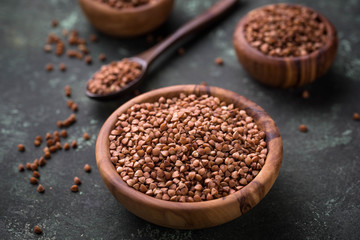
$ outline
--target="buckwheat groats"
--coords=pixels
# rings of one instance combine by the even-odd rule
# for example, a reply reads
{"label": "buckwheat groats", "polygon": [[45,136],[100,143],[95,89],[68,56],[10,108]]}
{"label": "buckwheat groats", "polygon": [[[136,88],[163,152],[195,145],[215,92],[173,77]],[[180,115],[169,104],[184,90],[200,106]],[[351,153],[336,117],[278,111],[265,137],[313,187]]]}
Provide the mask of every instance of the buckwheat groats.
{"label": "buckwheat groats", "polygon": [[217,57],[215,60],[215,63],[218,65],[223,65],[224,62],[222,58],[221,57]]}
{"label": "buckwheat groats", "polygon": [[35,234],[36,233],[37,234],[41,234],[42,233],[42,229],[37,225],[36,225],[33,230]]}
{"label": "buckwheat groats", "polygon": [[78,177],[74,177],[74,184],[77,185],[81,185],[81,181]]}
{"label": "buckwheat groats", "polygon": [[317,13],[308,8],[297,5],[278,4],[274,4],[252,11],[249,15],[249,19],[244,29],[245,33],[245,38],[251,46],[257,49],[267,55],[281,57],[294,57],[307,55],[321,48],[324,44],[327,38],[327,30],[325,25]]}
{"label": "buckwheat groats", "polygon": [[154,0],[93,0],[96,1],[101,2],[107,4],[112,7],[115,8],[119,9],[126,8],[130,8],[137,7],[146,4]]}
{"label": "buckwheat groats", "polygon": [[357,121],[359,121],[360,120],[360,116],[359,113],[354,113],[353,115],[353,119]]}
{"label": "buckwheat groats", "polygon": [[18,146],[18,151],[23,152],[25,151],[25,148],[24,144],[18,144],[17,148]]}
{"label": "buckwheat groats", "polygon": [[36,184],[38,183],[38,180],[34,177],[30,177],[30,183],[35,185]]}
{"label": "buckwheat groats", "polygon": [[113,62],[107,65],[102,66],[100,70],[94,74],[94,76],[89,80],[88,85],[88,89],[91,93],[104,95],[116,92],[123,88],[128,84],[139,77],[142,72],[142,68],[140,64],[136,62],[129,59],[124,59],[117,62]]}
{"label": "buckwheat groats", "polygon": [[302,93],[302,98],[304,99],[308,99],[310,96],[310,94],[308,90],[304,90]]}
{"label": "buckwheat groats", "polygon": [[19,164],[18,167],[18,171],[21,172],[25,170],[25,168],[23,164]]}
{"label": "buckwheat groats", "polygon": [[101,53],[98,57],[99,60],[102,61],[106,61],[106,55],[103,53]]}
{"label": "buckwheat groats", "polygon": [[91,138],[89,134],[85,132],[83,135],[84,140],[89,140]]}
{"label": "buckwheat groats", "polygon": [[45,191],[45,189],[40,183],[37,188],[37,191],[40,193],[44,193]]}
{"label": "buckwheat groats", "polygon": [[267,155],[267,146],[265,140],[265,134],[245,111],[221,101],[216,97],[206,95],[200,96],[179,94],[179,97],[165,99],[163,96],[153,103],[135,104],[124,113],[120,115],[109,137],[110,142],[109,149],[112,161],[121,178],[131,187],[147,195],[163,200],[185,202],[204,201],[224,197],[241,189],[249,183],[256,177],[263,166]]}
{"label": "buckwheat groats", "polygon": [[72,185],[70,188],[71,191],[74,192],[78,192],[78,185]]}
{"label": "buckwheat groats", "polygon": [[300,124],[298,128],[300,132],[306,133],[308,130],[307,126],[305,124],[301,124],[301,126]]}
{"label": "buckwheat groats", "polygon": [[84,167],[84,171],[89,173],[90,171],[91,173],[91,166],[89,164],[85,164]]}

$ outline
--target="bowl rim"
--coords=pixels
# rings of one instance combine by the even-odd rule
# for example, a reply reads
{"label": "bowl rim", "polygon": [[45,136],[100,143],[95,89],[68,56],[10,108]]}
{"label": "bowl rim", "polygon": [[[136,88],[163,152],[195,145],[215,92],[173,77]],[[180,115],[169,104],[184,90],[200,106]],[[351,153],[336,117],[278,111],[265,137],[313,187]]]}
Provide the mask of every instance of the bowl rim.
{"label": "bowl rim", "polygon": [[[270,61],[285,62],[289,60],[291,61],[300,62],[305,60],[314,58],[321,52],[325,52],[329,50],[334,42],[337,35],[337,31],[331,22],[327,18],[317,11],[312,8],[300,4],[284,3],[276,3],[272,4],[269,4],[261,6],[250,11],[243,17],[241,19],[238,23],[235,30],[234,35],[234,41],[243,43],[247,44],[245,46],[249,49],[250,53]],[[325,25],[327,30],[327,39],[323,46],[315,51],[311,52],[311,53],[304,56],[299,56],[295,57],[291,56],[287,57],[282,57],[266,55],[259,50],[251,46],[249,42],[246,39],[244,33],[244,28],[251,13],[262,9],[271,6],[277,6],[279,5],[294,6],[304,8],[316,13]]]}
{"label": "bowl rim", "polygon": [[[161,88],[147,92],[132,99],[123,104],[110,115],[103,125],[98,135],[95,150],[97,166],[100,174],[107,187],[114,196],[114,191],[119,192],[127,198],[142,204],[159,209],[170,209],[174,211],[178,210],[182,211],[205,210],[210,207],[215,208],[229,206],[235,202],[240,203],[240,215],[248,211],[259,202],[268,193],[275,181],[279,173],[281,165],[283,153],[283,146],[280,134],[276,125],[270,116],[258,105],[244,97],[234,92],[217,87],[200,85],[177,85],[173,86]],[[170,96],[177,96],[182,92],[188,93],[191,91],[197,95],[201,95],[206,94],[219,97],[217,93],[220,92],[224,98],[233,99],[239,99],[233,102],[236,107],[239,103],[245,106],[243,109],[252,117],[258,126],[265,132],[268,151],[265,163],[262,169],[256,177],[247,185],[243,188],[228,196],[208,201],[179,203],[154,198],[143,193],[128,186],[121,178],[110,159],[109,144],[109,139],[108,137],[116,122],[119,114],[126,110],[131,106],[137,103],[153,101],[164,95],[164,93],[173,94]],[[260,195],[255,198],[252,206],[241,206],[242,203],[246,202],[246,197],[254,194]],[[142,215],[134,213],[140,217]]]}
{"label": "bowl rim", "polygon": [[119,9],[112,7],[107,4],[98,1],[92,0],[79,0],[86,4],[85,2],[87,2],[96,6],[99,10],[106,11],[110,11],[115,14],[119,14],[126,13],[135,14],[139,12],[145,11],[149,9],[157,7],[157,6],[163,2],[168,1],[175,1],[173,0],[158,0],[152,1],[146,4],[141,5],[137,7],[127,8],[123,8]]}

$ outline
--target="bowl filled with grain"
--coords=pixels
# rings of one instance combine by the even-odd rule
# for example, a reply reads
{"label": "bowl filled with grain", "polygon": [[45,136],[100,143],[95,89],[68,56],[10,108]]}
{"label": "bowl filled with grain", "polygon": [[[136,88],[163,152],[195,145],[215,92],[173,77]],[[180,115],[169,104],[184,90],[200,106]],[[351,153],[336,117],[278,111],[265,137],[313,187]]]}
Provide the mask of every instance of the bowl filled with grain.
{"label": "bowl filled with grain", "polygon": [[152,223],[167,227],[181,229],[197,229],[210,227],[222,224],[237,218],[255,206],[269,191],[276,179],[280,170],[282,159],[282,141],[277,127],[272,119],[262,108],[245,98],[231,91],[215,87],[200,85],[178,85],[154,90],[136,97],[119,107],[105,122],[98,135],[96,146],[96,159],[98,168],[105,185],[118,201],[132,213]]}
{"label": "bowl filled with grain", "polygon": [[135,1],[125,0],[78,0],[79,3],[85,15],[92,25],[100,31],[111,36],[122,37],[135,37],[149,32],[155,29],[165,22],[169,16],[173,7],[174,0],[139,0]]}
{"label": "bowl filled with grain", "polygon": [[233,39],[233,44],[239,61],[247,72],[255,79],[269,86],[285,88],[302,86],[312,82],[325,74],[329,69],[336,55],[338,43],[337,33],[334,27],[329,20],[319,13],[312,9],[301,5],[285,4],[271,4],[252,10],[240,20],[234,32]]}

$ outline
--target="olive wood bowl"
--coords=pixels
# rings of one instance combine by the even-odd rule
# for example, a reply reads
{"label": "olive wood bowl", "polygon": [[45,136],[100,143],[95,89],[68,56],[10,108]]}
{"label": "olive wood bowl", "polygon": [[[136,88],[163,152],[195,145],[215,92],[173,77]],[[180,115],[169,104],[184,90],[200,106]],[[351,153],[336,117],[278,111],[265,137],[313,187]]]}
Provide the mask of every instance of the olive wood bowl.
{"label": "olive wood bowl", "polygon": [[79,3],[85,15],[92,25],[100,31],[111,36],[122,37],[132,37],[144,34],[153,30],[160,26],[169,16],[173,7],[174,0],[155,0],[143,5],[137,7],[131,8],[116,9],[102,2],[91,0],[78,0]]}
{"label": "olive wood bowl", "polygon": [[[251,209],[264,198],[269,191],[276,179],[279,173],[281,165],[283,153],[283,147],[281,138],[277,127],[269,115],[259,106],[244,97],[237,94],[231,91],[219,88],[200,85],[178,85],[154,90],[138,96],[130,100],[121,106],[111,114],[102,127],[99,133],[96,144],[96,159],[98,168],[101,176],[105,184],[109,190],[120,203],[131,212],[143,219],[155,224],[167,227],[181,229],[197,229],[210,227],[222,224],[237,218]],[[252,117],[260,129],[266,133],[266,139],[268,150],[268,154],[264,166],[257,176],[246,186],[242,189],[225,197],[213,200],[200,202],[172,202],[158,199],[146,195],[128,186],[121,178],[110,159],[109,146],[109,136],[111,131],[114,127],[119,115],[135,104],[147,102],[155,102],[162,96],[166,98],[171,97],[179,96],[180,93],[201,95],[206,94],[217,97],[221,100],[245,110],[248,115]]]}
{"label": "olive wood bowl", "polygon": [[[335,57],[337,51],[338,41],[337,33],[334,27],[329,20],[314,10],[300,5],[286,4],[289,5],[303,7],[317,13],[327,28],[327,40],[323,47],[307,55],[299,57],[275,57],[263,54],[261,51],[252,47],[245,38],[244,29],[249,17],[250,12],[240,20],[234,32],[233,39],[233,43],[238,59],[246,71],[255,79],[266,85],[283,88],[298,87],[312,82],[326,73],[330,67]],[[252,12],[260,9],[259,7]]]}

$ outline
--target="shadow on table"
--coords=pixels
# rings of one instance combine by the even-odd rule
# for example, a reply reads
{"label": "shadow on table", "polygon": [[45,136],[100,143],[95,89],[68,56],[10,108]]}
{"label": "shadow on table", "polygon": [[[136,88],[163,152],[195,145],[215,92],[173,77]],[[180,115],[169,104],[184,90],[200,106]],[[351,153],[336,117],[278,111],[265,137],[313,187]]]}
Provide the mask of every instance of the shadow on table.
{"label": "shadow on table", "polygon": [[[130,236],[134,239],[198,239],[280,239],[293,239],[300,236],[300,230],[295,221],[301,218],[302,214],[301,209],[293,204],[300,198],[296,194],[295,189],[286,189],[279,180],[276,185],[269,193],[254,209],[234,220],[228,223],[215,227],[199,230],[176,230],[158,226],[147,222],[126,211],[126,216],[121,216],[122,219],[126,219],[122,224],[114,228],[122,231],[110,233],[110,236],[116,236],[120,234]],[[126,228],[122,227],[126,221]],[[300,193],[303,195],[307,193]]]}
{"label": "shadow on table", "polygon": [[[257,88],[265,93],[269,97],[273,99],[278,106],[280,106],[284,104],[309,108],[314,110],[327,108],[335,103],[340,102],[345,98],[351,90],[353,82],[340,73],[335,71],[334,68],[331,68],[328,73],[319,79],[312,83],[305,86],[299,88],[281,89],[270,87],[264,86],[263,84],[256,82]],[[308,90],[310,95],[308,99],[302,99],[302,93],[304,90]],[[339,79],[347,79],[345,80],[339,81]]]}

